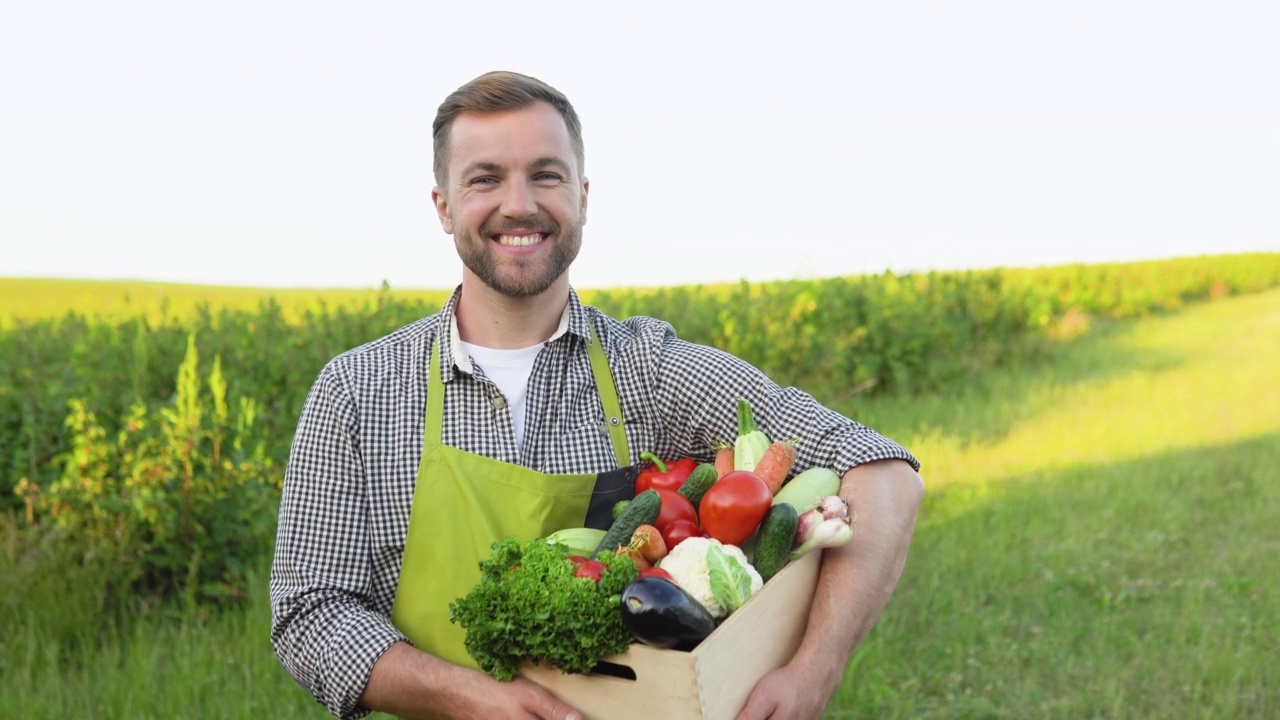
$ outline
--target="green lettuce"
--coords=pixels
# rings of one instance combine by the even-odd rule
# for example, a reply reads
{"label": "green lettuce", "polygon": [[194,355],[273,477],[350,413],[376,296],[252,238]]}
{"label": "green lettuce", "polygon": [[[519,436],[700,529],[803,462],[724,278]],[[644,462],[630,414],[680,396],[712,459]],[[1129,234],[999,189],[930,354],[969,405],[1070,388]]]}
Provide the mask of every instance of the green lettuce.
{"label": "green lettuce", "polygon": [[568,673],[589,673],[601,657],[626,650],[634,639],[623,623],[619,605],[621,592],[638,574],[632,559],[603,552],[598,559],[607,566],[599,584],[573,575],[575,567],[565,546],[538,539],[522,545],[509,536],[493,544],[491,556],[480,563],[482,578],[467,595],[450,603],[450,620],[465,629],[465,648],[482,670],[499,680],[512,680],[526,663],[539,662],[553,665]]}

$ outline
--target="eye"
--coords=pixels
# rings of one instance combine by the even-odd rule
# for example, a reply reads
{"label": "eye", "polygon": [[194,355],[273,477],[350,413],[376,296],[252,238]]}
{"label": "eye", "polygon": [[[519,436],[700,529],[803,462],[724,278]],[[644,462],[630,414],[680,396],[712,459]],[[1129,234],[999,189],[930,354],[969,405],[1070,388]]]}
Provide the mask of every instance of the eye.
{"label": "eye", "polygon": [[499,181],[494,176],[479,176],[468,180],[467,184],[472,186],[481,185],[490,185],[495,184]]}
{"label": "eye", "polygon": [[534,177],[534,181],[543,182],[557,183],[562,181],[562,176],[556,172],[548,171],[544,171],[537,173]]}

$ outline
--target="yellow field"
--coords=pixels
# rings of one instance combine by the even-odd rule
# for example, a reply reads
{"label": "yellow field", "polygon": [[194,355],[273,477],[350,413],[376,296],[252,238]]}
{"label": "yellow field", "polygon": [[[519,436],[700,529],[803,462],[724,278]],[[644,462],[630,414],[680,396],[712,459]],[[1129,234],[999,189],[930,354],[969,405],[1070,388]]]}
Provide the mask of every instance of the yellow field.
{"label": "yellow field", "polygon": [[[261,288],[181,284],[139,281],[109,281],[19,278],[0,278],[0,325],[10,325],[15,321],[60,316],[69,313],[109,317],[146,315],[149,319],[157,320],[163,317],[188,317],[201,303],[233,309],[255,309],[266,299],[274,297],[285,310],[286,316],[293,317],[299,309],[314,305],[322,298],[329,307],[365,305],[378,297],[380,289]],[[392,296],[403,299],[443,300],[450,290],[387,290]]]}

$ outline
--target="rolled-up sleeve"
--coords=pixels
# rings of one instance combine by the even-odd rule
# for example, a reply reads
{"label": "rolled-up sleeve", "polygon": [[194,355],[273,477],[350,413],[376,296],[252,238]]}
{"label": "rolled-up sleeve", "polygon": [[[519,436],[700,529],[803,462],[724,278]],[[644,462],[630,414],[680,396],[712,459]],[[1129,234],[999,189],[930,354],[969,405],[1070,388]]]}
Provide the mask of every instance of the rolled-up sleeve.
{"label": "rolled-up sleeve", "polygon": [[369,712],[357,703],[376,661],[392,644],[406,639],[384,614],[370,607],[372,581],[370,505],[358,433],[358,409],[338,364],[330,362],[310,389],[294,438],[285,477],[270,584],[272,615],[271,641],[279,659],[296,681],[338,718],[358,718]]}
{"label": "rolled-up sleeve", "polygon": [[761,410],[757,419],[763,431],[772,439],[798,439],[796,471],[817,467],[827,467],[842,475],[853,467],[874,461],[896,459],[906,461],[918,472],[921,464],[906,448],[859,422],[846,417],[822,405],[809,394],[791,387],[785,388],[775,386],[760,398]]}
{"label": "rolled-up sleeve", "polygon": [[827,467],[841,474],[856,466],[880,460],[901,459],[918,471],[921,463],[901,445],[866,426],[827,407],[799,388],[780,386],[753,365],[719,349],[678,340],[669,329],[661,339],[654,366],[656,399],[653,404],[666,410],[664,428],[676,441],[674,451],[701,456],[707,449],[737,436],[737,402],[740,397],[749,401],[759,429],[772,439],[797,441],[796,473],[812,467]]}

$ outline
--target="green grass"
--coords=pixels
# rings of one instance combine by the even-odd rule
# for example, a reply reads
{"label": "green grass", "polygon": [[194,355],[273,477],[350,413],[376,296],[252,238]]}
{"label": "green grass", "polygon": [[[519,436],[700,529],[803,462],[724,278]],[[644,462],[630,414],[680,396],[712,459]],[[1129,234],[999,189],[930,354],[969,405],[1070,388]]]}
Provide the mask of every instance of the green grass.
{"label": "green grass", "polygon": [[1197,306],[1177,316],[1104,326],[1040,365],[987,375],[960,392],[913,400],[882,398],[860,403],[870,423],[897,429],[926,462],[923,474],[929,487],[907,571],[891,605],[849,668],[842,690],[828,710],[831,718],[1264,718],[1280,714],[1280,677],[1273,650],[1280,645],[1280,586],[1273,568],[1280,549],[1280,486],[1275,483],[1280,454],[1280,292]]}
{"label": "green grass", "polygon": [[3,668],[0,695],[4,718],[113,718],[133,720],[192,720],[208,718],[319,718],[330,717],[287,677],[273,654],[269,642],[269,611],[264,567],[254,586],[254,599],[246,609],[212,616],[200,610],[186,611],[162,608],[140,608],[145,615],[131,620],[108,617],[82,619],[78,630],[67,634],[31,622],[64,612],[94,607],[83,587],[64,588],[64,596],[33,604],[29,622],[19,622],[20,632],[7,634],[0,646],[13,665]]}
{"label": "green grass", "polygon": [[[1130,322],[1096,322],[1086,335],[1016,367],[994,368],[959,389],[920,397],[854,397],[841,408],[908,444],[925,463],[922,473],[929,488],[906,572],[897,593],[848,669],[845,682],[829,708],[828,718],[1259,718],[1280,716],[1280,677],[1273,650],[1280,645],[1280,587],[1273,569],[1280,546],[1280,392],[1280,290],[1193,306],[1175,315]],[[3,606],[10,624],[0,628],[0,715],[18,718],[327,718],[281,669],[269,649],[265,582],[259,581],[249,608],[208,618],[195,611],[153,609],[125,622],[93,621],[94,584],[59,589],[55,572]],[[26,567],[36,579],[39,560],[0,555],[6,568]]]}

